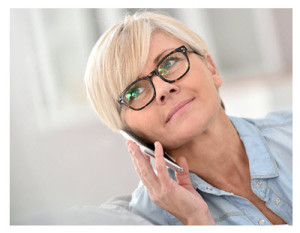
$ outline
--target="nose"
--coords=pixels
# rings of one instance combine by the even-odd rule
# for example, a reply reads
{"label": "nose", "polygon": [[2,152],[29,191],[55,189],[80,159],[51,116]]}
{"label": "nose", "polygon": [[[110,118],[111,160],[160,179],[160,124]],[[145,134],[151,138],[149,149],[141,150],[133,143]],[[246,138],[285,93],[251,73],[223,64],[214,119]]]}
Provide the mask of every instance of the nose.
{"label": "nose", "polygon": [[157,103],[161,104],[165,104],[166,101],[174,95],[178,94],[180,91],[180,87],[175,83],[177,82],[170,83],[166,82],[159,77],[157,76],[153,76],[152,79],[156,92],[156,99]]}

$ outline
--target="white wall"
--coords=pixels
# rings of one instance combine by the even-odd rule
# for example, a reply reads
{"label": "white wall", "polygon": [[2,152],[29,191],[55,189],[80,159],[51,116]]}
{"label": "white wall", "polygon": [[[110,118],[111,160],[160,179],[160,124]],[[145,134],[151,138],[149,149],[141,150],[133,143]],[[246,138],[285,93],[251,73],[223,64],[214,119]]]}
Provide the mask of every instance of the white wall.
{"label": "white wall", "polygon": [[25,10],[13,10],[11,14],[11,123],[11,148],[10,152],[11,174],[11,224],[23,223],[25,219],[47,211],[57,210],[62,207],[76,205],[97,205],[113,196],[131,193],[138,184],[138,180],[123,138],[107,129],[96,117],[90,108],[86,108],[85,120],[77,119],[76,113],[70,118],[68,124],[57,127],[43,129],[39,128],[35,105],[33,83],[37,74],[37,65],[32,54],[34,50],[29,22],[29,12]]}

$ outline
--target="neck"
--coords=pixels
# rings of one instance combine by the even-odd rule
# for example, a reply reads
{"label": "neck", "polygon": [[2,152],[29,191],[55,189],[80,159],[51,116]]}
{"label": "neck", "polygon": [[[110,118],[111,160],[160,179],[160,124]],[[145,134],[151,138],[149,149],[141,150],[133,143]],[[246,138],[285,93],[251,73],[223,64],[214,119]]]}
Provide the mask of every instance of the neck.
{"label": "neck", "polygon": [[210,124],[204,132],[182,146],[169,152],[175,159],[181,156],[185,156],[187,159],[190,171],[191,171],[199,176],[215,187],[225,190],[230,191],[238,185],[248,181],[250,177],[248,159],[243,144],[236,130],[222,109],[221,109],[215,119]]}

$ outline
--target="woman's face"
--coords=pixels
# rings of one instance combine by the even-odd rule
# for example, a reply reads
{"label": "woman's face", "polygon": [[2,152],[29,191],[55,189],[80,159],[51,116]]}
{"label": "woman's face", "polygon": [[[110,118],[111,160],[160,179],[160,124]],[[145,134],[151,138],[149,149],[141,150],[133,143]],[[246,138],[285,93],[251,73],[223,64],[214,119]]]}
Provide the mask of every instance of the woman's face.
{"label": "woman's face", "polygon": [[[188,52],[188,56],[190,60],[190,70],[183,78],[173,83],[168,83],[156,76],[151,77],[156,90],[156,94],[155,98],[148,106],[141,110],[137,111],[126,108],[123,116],[126,123],[136,134],[144,138],[153,142],[160,141],[166,150],[175,149],[182,146],[190,141],[204,132],[220,110],[220,99],[217,90],[221,85],[222,81],[209,55],[207,56],[205,61],[201,59],[198,55],[192,52]],[[172,50],[184,45],[189,49],[188,45],[179,40],[160,32],[156,32],[151,36],[150,48],[148,58],[146,64],[139,77],[144,77],[154,70],[157,64],[154,62],[155,58],[168,49]],[[184,101],[190,102],[185,105],[173,114],[171,118],[168,122],[167,117],[172,109]]]}

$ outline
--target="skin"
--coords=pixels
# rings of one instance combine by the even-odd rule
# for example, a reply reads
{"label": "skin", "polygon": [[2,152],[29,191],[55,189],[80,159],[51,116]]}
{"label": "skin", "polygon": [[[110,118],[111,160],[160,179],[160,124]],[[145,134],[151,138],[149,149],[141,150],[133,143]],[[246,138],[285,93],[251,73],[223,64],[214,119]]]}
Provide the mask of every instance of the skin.
{"label": "skin", "polygon": [[[177,217],[185,224],[192,224],[203,225],[215,224],[206,204],[199,194],[194,189],[189,178],[189,170],[193,172],[217,188],[237,194],[251,201],[274,223],[283,223],[285,222],[267,208],[253,192],[251,188],[251,182],[248,159],[242,142],[237,132],[221,107],[218,89],[222,84],[222,80],[209,54],[204,61],[197,54],[189,52],[188,55],[191,63],[190,70],[182,79],[174,83],[167,83],[156,76],[152,78],[156,91],[156,96],[153,102],[141,111],[133,111],[125,108],[124,120],[131,129],[144,138],[155,142],[156,148],[155,152],[157,176],[153,171],[149,157],[143,154],[135,143],[128,141],[127,145],[137,172],[148,191],[152,201]],[[160,32],[152,34],[147,62],[141,73],[140,77],[144,77],[154,70],[156,65],[153,61],[161,52],[169,48],[174,49],[183,45],[189,46],[183,42]],[[169,177],[163,158],[163,148],[184,168],[185,172],[176,174],[177,178],[177,183]],[[182,101],[191,98],[195,98],[190,105],[166,123],[166,118],[171,109]]]}

